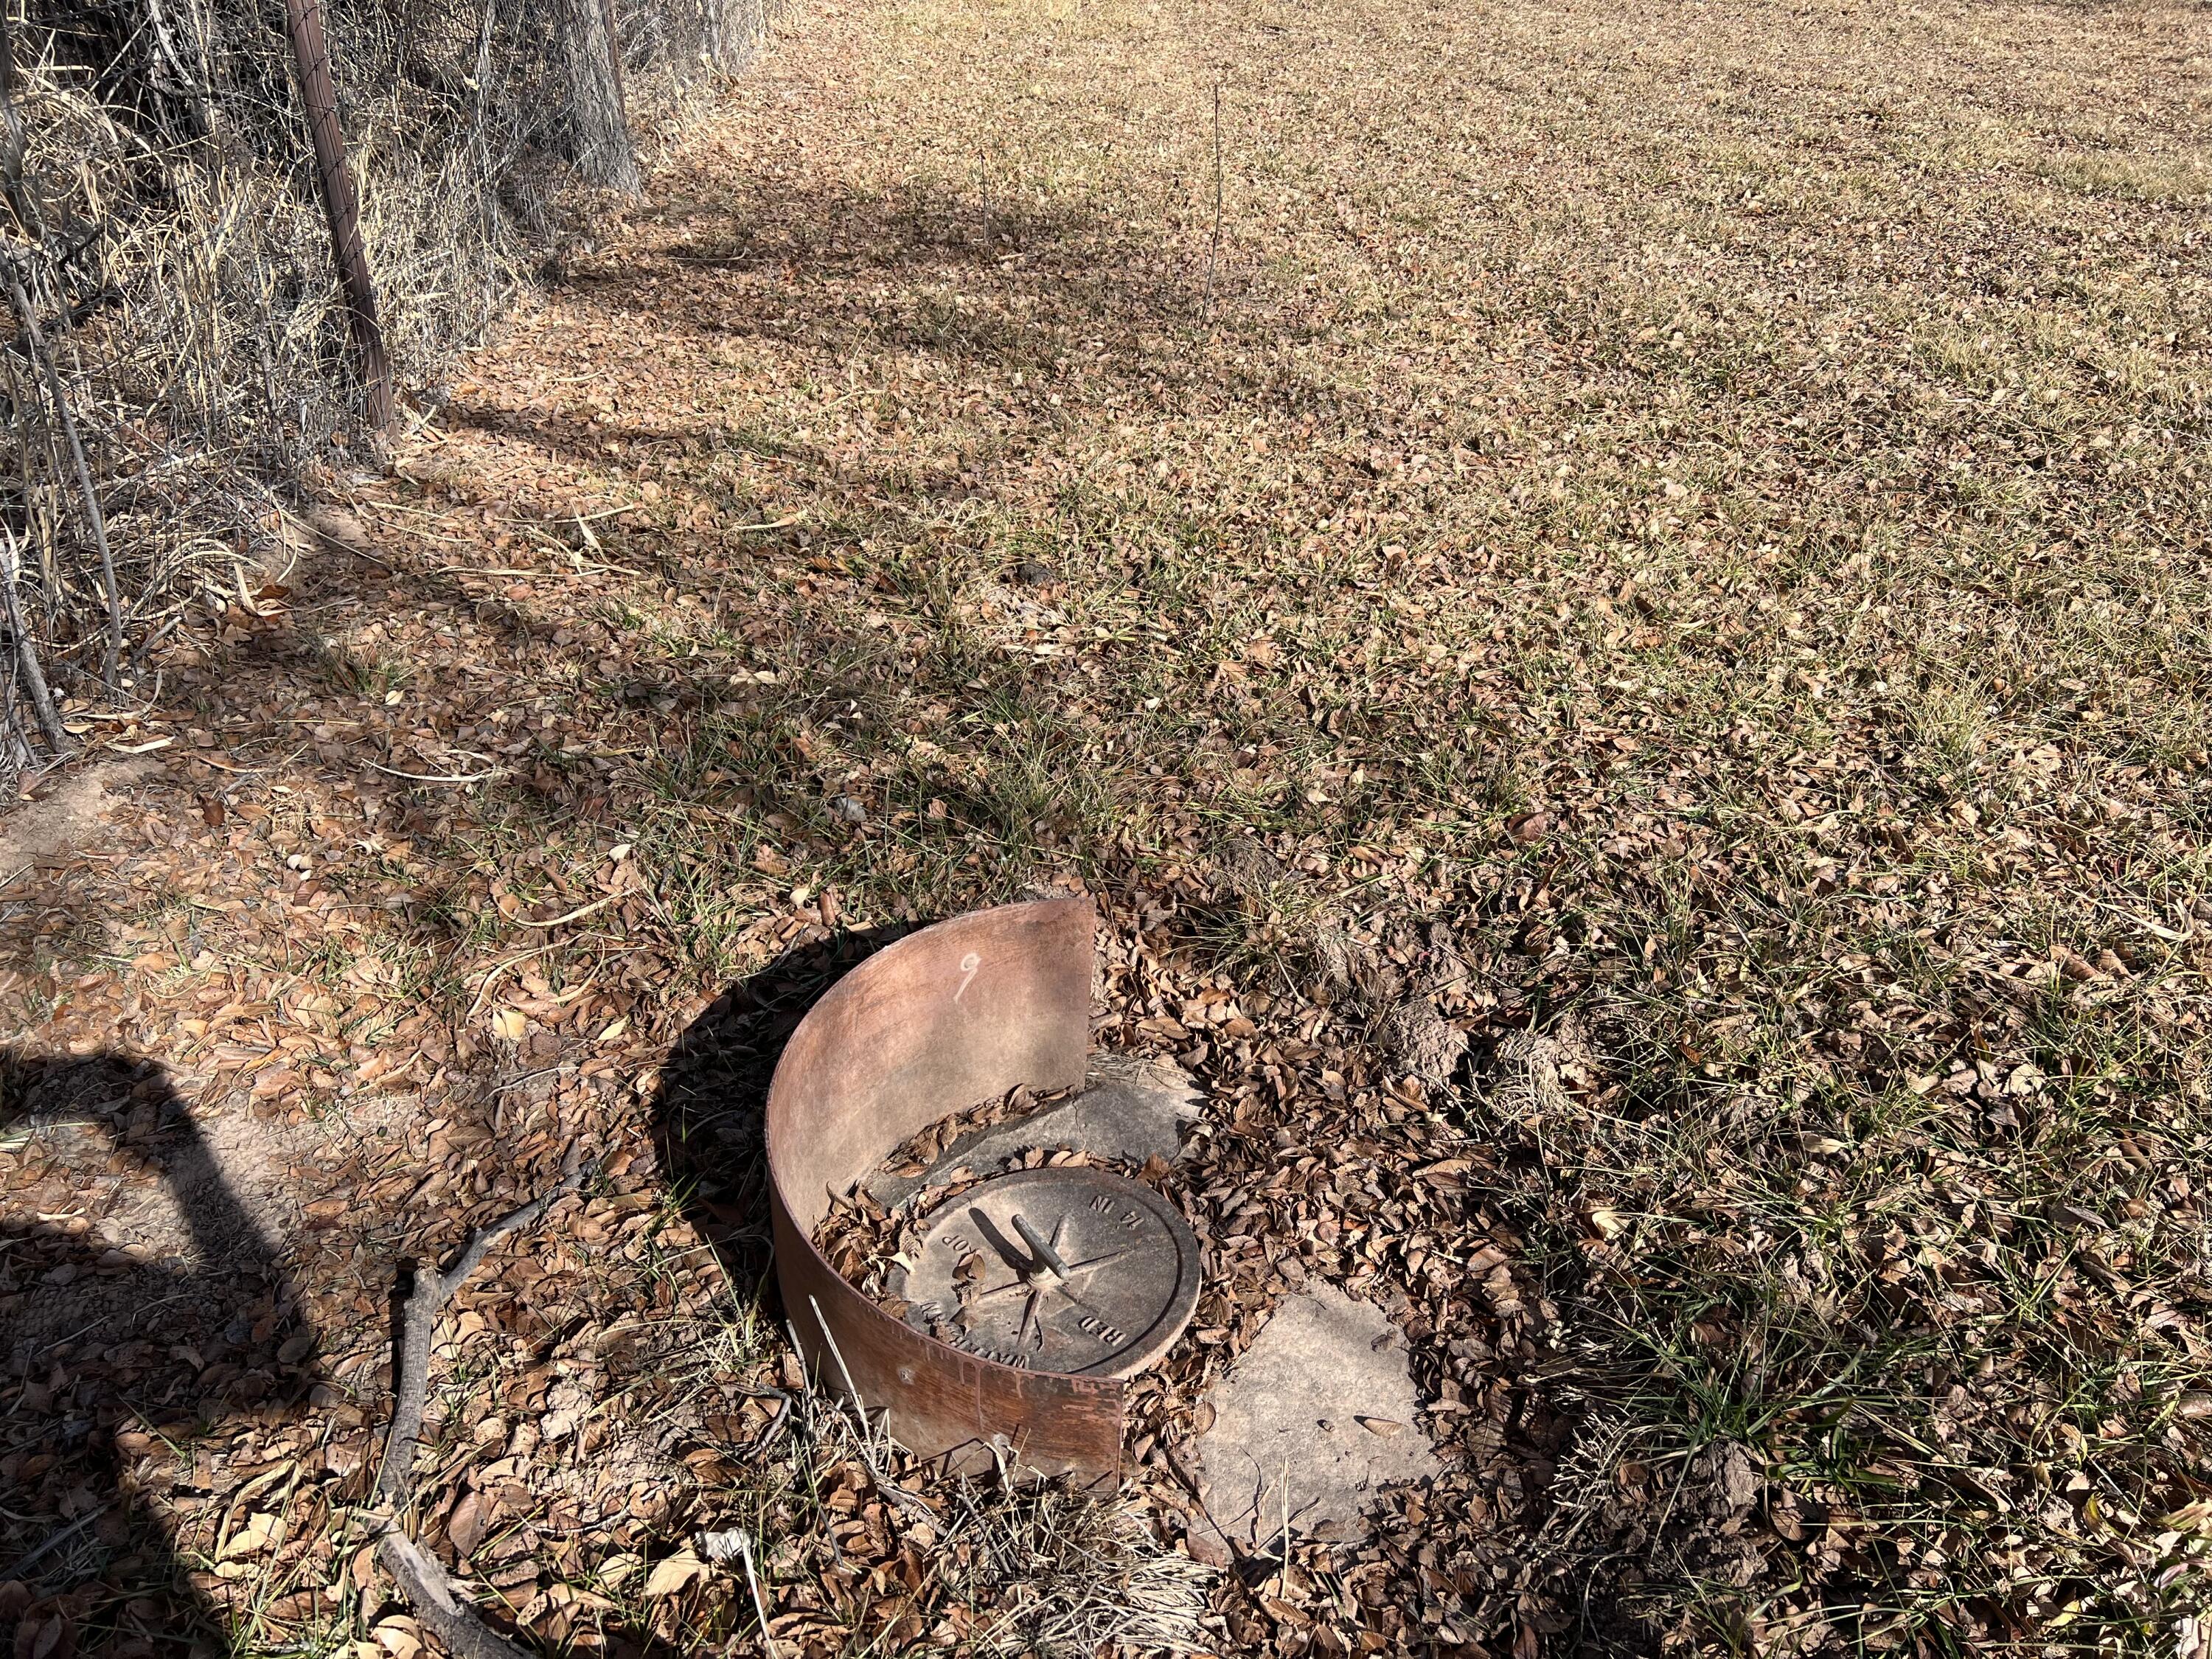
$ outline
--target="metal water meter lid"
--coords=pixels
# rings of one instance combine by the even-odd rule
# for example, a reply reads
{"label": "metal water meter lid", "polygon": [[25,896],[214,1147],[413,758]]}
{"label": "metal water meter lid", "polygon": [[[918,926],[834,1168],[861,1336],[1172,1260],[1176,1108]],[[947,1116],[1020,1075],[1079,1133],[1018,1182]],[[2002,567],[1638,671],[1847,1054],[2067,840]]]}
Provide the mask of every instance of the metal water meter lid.
{"label": "metal water meter lid", "polygon": [[1021,1170],[980,1182],[924,1217],[913,1263],[886,1288],[907,1303],[906,1322],[951,1345],[1005,1365],[1061,1375],[1127,1378],[1160,1358],[1192,1320],[1201,1282],[1199,1242],[1173,1205],[1151,1188],[1105,1170],[1081,1164]]}

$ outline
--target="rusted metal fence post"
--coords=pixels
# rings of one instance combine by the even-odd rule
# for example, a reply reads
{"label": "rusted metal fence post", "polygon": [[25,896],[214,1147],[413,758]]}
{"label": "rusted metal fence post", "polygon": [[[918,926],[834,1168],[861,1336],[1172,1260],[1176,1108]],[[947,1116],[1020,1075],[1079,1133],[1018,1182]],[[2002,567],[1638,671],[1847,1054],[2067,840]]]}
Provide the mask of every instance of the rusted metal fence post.
{"label": "rusted metal fence post", "polygon": [[380,431],[391,426],[394,412],[392,369],[378,318],[375,296],[361,234],[357,194],[339,123],[322,15],[322,0],[285,0],[290,46],[308,121],[319,187],[367,397],[369,425]]}

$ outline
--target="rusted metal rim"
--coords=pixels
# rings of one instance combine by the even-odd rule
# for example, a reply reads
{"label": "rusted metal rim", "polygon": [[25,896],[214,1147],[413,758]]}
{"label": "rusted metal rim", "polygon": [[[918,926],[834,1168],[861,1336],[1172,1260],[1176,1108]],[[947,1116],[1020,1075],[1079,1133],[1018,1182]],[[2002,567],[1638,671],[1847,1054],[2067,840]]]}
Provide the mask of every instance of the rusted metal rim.
{"label": "rusted metal rim", "polygon": [[962,1351],[910,1327],[844,1281],[811,1242],[833,1195],[844,1196],[909,1135],[945,1116],[1025,1084],[1041,1091],[1076,1086],[1084,1081],[1096,914],[1089,899],[1040,901],[972,913],[916,932],[861,962],[817,1001],[789,1038],[769,1086],[765,1127],[778,1279],[797,1341],[812,1372],[884,1420],[894,1439],[927,1458],[978,1455],[999,1436],[1030,1466],[1047,1471],[1118,1475],[1127,1393],[1121,1380],[1024,1370]]}

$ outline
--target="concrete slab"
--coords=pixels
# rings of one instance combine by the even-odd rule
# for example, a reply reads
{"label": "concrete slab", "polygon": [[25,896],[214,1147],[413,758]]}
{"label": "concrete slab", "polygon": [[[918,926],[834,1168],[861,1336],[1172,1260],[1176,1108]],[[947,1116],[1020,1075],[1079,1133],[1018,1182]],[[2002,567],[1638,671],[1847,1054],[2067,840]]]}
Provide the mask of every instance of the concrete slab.
{"label": "concrete slab", "polygon": [[1384,1487],[1437,1477],[1442,1466],[1417,1420],[1418,1400],[1401,1336],[1382,1313],[1332,1286],[1320,1285],[1283,1301],[1248,1350],[1208,1397],[1216,1416],[1194,1448],[1210,1517],[1228,1542],[1246,1551],[1279,1539],[1285,1525],[1309,1538],[1344,1541],[1364,1534],[1366,1510]]}
{"label": "concrete slab", "polygon": [[1180,1155],[1189,1127],[1199,1118],[1199,1093],[1186,1073],[1169,1061],[1109,1054],[1093,1056],[1084,1091],[1024,1117],[993,1126],[957,1140],[942,1153],[929,1170],[917,1176],[899,1176],[879,1171],[864,1184],[877,1200],[889,1208],[963,1164],[981,1173],[990,1171],[1024,1151],[1069,1149],[1140,1164],[1156,1155],[1173,1163]]}

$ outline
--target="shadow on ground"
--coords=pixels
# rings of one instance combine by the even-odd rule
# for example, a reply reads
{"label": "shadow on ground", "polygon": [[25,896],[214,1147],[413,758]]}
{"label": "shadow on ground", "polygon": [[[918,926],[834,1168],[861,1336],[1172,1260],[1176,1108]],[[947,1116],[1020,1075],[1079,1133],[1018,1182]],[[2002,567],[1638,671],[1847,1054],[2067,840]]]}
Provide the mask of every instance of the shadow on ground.
{"label": "shadow on ground", "polygon": [[771,1312],[778,1308],[769,1272],[772,1254],[763,1121],[769,1084],[787,1041],[810,1006],[845,973],[908,930],[890,927],[830,933],[796,946],[767,967],[731,985],[682,1033],[665,1062],[653,1109],[653,1134],[665,1180],[696,1231],[712,1243],[741,1297],[762,1297]]}
{"label": "shadow on ground", "polygon": [[0,1636],[17,1656],[58,1656],[91,1650],[128,1656],[224,1644],[195,1570],[124,1474],[149,1436],[185,1447],[216,1424],[244,1416],[282,1417],[300,1406],[319,1377],[314,1337],[297,1312],[295,1290],[267,1234],[231,1188],[184,1100],[158,1064],[108,1052],[78,1057],[0,1053],[0,1144],[38,1150],[47,1170],[60,1164],[94,1211],[166,1204],[172,1211],[165,1254],[113,1247],[95,1222],[0,1215]]}

